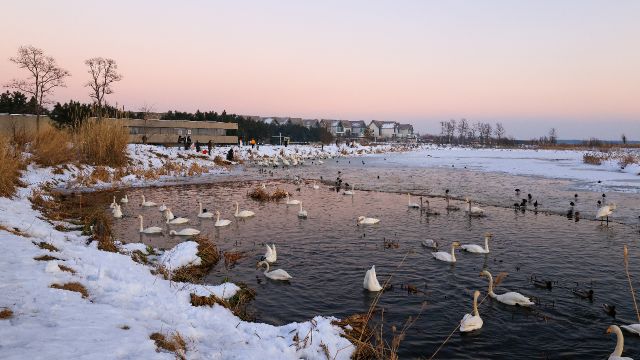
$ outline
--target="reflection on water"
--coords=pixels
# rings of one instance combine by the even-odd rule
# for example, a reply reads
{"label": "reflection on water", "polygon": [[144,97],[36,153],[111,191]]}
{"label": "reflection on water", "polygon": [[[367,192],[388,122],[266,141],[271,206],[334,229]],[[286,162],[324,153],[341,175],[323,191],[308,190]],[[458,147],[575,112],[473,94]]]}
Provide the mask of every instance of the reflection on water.
{"label": "reflection on water", "polygon": [[[375,265],[381,284],[391,275],[392,289],[384,293],[379,305],[385,309],[385,323],[400,328],[407,318],[419,312],[423,302],[427,303],[425,311],[409,332],[401,347],[401,358],[429,357],[471,308],[472,293],[477,289],[486,294],[487,280],[478,276],[482,269],[488,269],[495,275],[503,271],[509,274],[495,292],[518,291],[537,300],[538,304],[532,309],[510,307],[488,299],[479,308],[485,324],[480,331],[465,335],[455,334],[439,354],[439,358],[474,359],[482,358],[511,359],[515,353],[525,358],[604,358],[614,349],[615,339],[603,333],[609,324],[633,322],[635,317],[623,267],[622,246],[627,243],[631,249],[631,274],[640,274],[638,235],[635,228],[618,223],[604,229],[595,221],[579,221],[543,212],[523,211],[484,205],[488,217],[469,219],[463,211],[445,213],[443,199],[431,199],[431,207],[442,215],[428,217],[408,208],[406,195],[374,191],[356,191],[355,196],[344,196],[324,186],[314,191],[309,184],[298,187],[290,182],[269,180],[266,188],[283,187],[302,201],[309,214],[306,220],[297,218],[298,207],[277,203],[259,203],[247,198],[246,193],[259,183],[235,182],[133,190],[129,192],[130,204],[123,210],[128,217],[119,221],[116,229],[119,238],[128,242],[142,241],[157,247],[170,247],[185,239],[160,236],[139,236],[136,214],[145,214],[145,226],[163,226],[158,208],[144,209],[136,205],[143,191],[150,201],[166,201],[175,214],[192,219],[189,226],[200,229],[217,243],[221,251],[246,251],[248,256],[229,269],[221,261],[206,279],[213,284],[225,279],[246,283],[258,291],[253,306],[258,321],[276,324],[307,320],[315,315],[345,316],[366,311],[375,295],[362,289],[362,280],[367,269]],[[513,202],[511,188],[533,189],[547,198],[568,192],[559,188],[559,182],[540,179],[517,178],[504,175],[427,171],[419,176],[411,169],[386,169],[379,171],[380,183],[374,169],[349,170],[348,164],[343,167],[339,163],[323,169],[305,167],[308,176],[335,177],[336,169],[341,167],[344,179],[370,189],[389,187],[394,191],[433,191],[448,187],[459,196],[471,192],[475,198],[491,203]],[[458,262],[453,265],[434,260],[430,250],[421,246],[420,239],[435,238],[447,251],[451,242],[482,244],[485,231],[494,233],[489,255],[457,253]],[[264,243],[276,243],[279,261],[271,268],[282,268],[294,277],[289,283],[269,281],[254,266],[265,250]],[[228,228],[213,228],[213,220],[196,218],[198,200],[210,211],[220,210],[223,218],[234,220]],[[241,209],[255,210],[257,217],[243,221],[233,219],[233,201],[238,201]],[[576,297],[571,291],[576,285],[596,291],[593,302]],[[534,273],[537,277],[554,281],[552,290],[537,288],[529,280]],[[358,215],[381,218],[380,225],[355,226]],[[640,351],[640,343],[636,337],[627,335],[626,355]],[[618,311],[617,320],[607,316],[602,309],[601,303],[616,304]],[[383,246],[385,240],[398,242],[400,247],[388,249]],[[421,291],[410,295],[404,288],[409,284]],[[259,176],[251,171],[244,178]],[[281,170],[273,176],[288,175]]]}

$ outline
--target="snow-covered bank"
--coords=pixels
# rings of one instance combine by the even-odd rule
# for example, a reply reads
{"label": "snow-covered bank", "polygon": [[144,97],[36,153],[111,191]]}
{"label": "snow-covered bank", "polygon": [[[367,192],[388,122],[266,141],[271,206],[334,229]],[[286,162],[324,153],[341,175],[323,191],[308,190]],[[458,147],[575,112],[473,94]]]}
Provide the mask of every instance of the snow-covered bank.
{"label": "snow-covered bank", "polygon": [[[14,198],[0,198],[0,243],[3,247],[0,257],[0,310],[7,307],[14,313],[7,319],[0,319],[0,355],[4,359],[45,358],[126,359],[175,358],[175,354],[157,350],[149,335],[155,332],[167,334],[177,332],[187,340],[187,359],[248,359],[269,357],[280,359],[326,359],[325,352],[339,359],[349,359],[353,346],[341,336],[341,330],[330,323],[334,318],[316,317],[310,321],[277,326],[244,321],[220,305],[194,307],[189,300],[191,292],[201,296],[213,294],[222,298],[231,298],[239,289],[236,285],[227,283],[215,286],[208,286],[172,282],[152,274],[150,266],[134,262],[128,254],[135,250],[144,251],[144,246],[130,244],[122,248],[124,253],[114,253],[97,250],[95,242],[87,245],[87,237],[76,231],[60,232],[37,211],[33,209],[28,197],[32,191],[49,182],[60,187],[82,185],[82,175],[95,170],[89,167],[40,168],[31,164],[22,178],[29,187],[20,189]],[[146,161],[150,170],[160,165],[156,159],[177,161],[187,168],[196,163],[213,161],[191,156],[181,156],[176,149],[162,149],[144,146],[132,146],[133,167]],[[166,253],[161,260],[171,267],[197,263],[193,244],[183,243],[182,247]],[[89,297],[83,298],[80,293],[50,287],[69,283],[78,283],[86,288]],[[54,247],[47,251],[36,245],[43,241]],[[129,175],[136,184],[144,184],[145,178]],[[165,157],[150,153],[160,151],[170,153]],[[41,261],[33,259],[43,255],[52,257]],[[114,184],[101,181],[100,186],[107,187]]]}
{"label": "snow-covered bank", "polygon": [[414,167],[432,167],[461,168],[478,171],[499,172],[516,175],[535,176],[550,178],[574,180],[578,182],[577,188],[594,191],[612,190],[626,192],[640,192],[640,164],[632,164],[622,168],[616,160],[606,160],[600,165],[592,165],[583,163],[583,155],[588,151],[570,150],[499,149],[425,146],[415,151],[388,157],[388,161],[403,165]]}

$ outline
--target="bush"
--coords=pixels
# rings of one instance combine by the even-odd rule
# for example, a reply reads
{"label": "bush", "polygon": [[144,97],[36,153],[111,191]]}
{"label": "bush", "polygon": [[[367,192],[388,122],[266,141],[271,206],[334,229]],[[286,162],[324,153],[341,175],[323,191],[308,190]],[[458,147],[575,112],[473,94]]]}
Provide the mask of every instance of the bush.
{"label": "bush", "polygon": [[596,154],[590,153],[585,153],[583,156],[583,162],[587,164],[596,165],[601,165],[602,163],[602,157]]}
{"label": "bush", "polygon": [[20,180],[20,171],[23,167],[22,159],[20,154],[9,142],[7,138],[0,136],[0,197],[6,197],[11,196],[15,193],[16,187],[21,185]]}
{"label": "bush", "polygon": [[74,160],[74,154],[71,135],[68,131],[62,130],[58,130],[54,128],[50,128],[45,131],[40,132],[35,138],[32,144],[31,152],[36,163],[45,166],[53,166],[68,163]]}
{"label": "bush", "polygon": [[83,161],[93,165],[99,165],[117,167],[126,165],[128,160],[127,155],[127,147],[129,136],[121,121],[109,120],[96,120],[94,121],[85,121],[79,128],[75,137],[75,144],[79,150]]}

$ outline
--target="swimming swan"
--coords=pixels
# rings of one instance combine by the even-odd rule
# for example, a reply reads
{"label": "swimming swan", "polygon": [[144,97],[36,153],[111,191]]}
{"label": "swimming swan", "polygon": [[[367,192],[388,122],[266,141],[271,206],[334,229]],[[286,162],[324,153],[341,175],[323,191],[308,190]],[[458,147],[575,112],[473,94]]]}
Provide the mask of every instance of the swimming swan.
{"label": "swimming swan", "polygon": [[179,217],[176,218],[173,214],[170,208],[165,209],[165,215],[166,223],[175,225],[178,224],[183,224],[189,222],[189,218]]}
{"label": "swimming swan", "polygon": [[289,193],[287,193],[286,196],[286,204],[289,205],[297,205],[301,203],[300,200],[294,200],[290,199]]}
{"label": "swimming swan", "polygon": [[634,360],[629,357],[622,357],[622,355],[624,344],[624,338],[622,332],[619,327],[615,325],[610,325],[607,329],[606,333],[609,334],[612,332],[616,334],[617,339],[616,346],[614,350],[611,354],[608,359],[611,360]]}
{"label": "swimming swan", "polygon": [[603,221],[606,219],[607,225],[609,221],[609,216],[612,215],[613,211],[617,208],[615,204],[608,204],[610,205],[605,205],[599,208],[597,213],[596,215],[596,219]]}
{"label": "swimming swan", "polygon": [[480,291],[475,290],[473,298],[473,314],[465,314],[460,323],[460,332],[468,332],[482,328],[483,324],[483,321],[479,314],[477,300],[480,295]]}
{"label": "swimming swan", "polygon": [[113,196],[113,200],[111,204],[110,203],[110,208],[113,209],[115,208],[117,204],[116,202],[116,198],[117,197]]}
{"label": "swimming swan", "polygon": [[313,189],[318,190],[320,188],[319,185],[316,184],[316,181],[314,181],[313,184]]}
{"label": "swimming swan", "polygon": [[264,271],[264,275],[268,278],[272,279],[273,280],[288,280],[292,278],[292,276],[288,274],[285,270],[280,269],[272,270],[274,271],[269,271],[269,263],[265,261],[262,261],[257,264],[259,268],[263,265],[266,265],[266,270]]}
{"label": "swimming swan", "polygon": [[269,263],[273,263],[277,261],[277,251],[274,243],[271,247],[267,244],[265,244],[267,249],[264,256],[260,259]]}
{"label": "swimming swan", "polygon": [[456,241],[452,243],[451,248],[451,253],[450,253],[443,251],[436,252],[432,253],[433,257],[438,260],[446,262],[454,263],[456,262],[455,253],[455,248],[460,246],[459,242]]}
{"label": "swimming swan", "polygon": [[128,197],[128,195],[124,194],[126,195],[122,198],[121,198],[120,202],[123,203],[127,203],[129,202]]}
{"label": "swimming swan", "polygon": [[199,200],[198,204],[199,208],[199,213],[197,216],[200,218],[213,218],[214,214],[210,212],[206,211],[203,212],[202,204]]}
{"label": "swimming swan", "polygon": [[415,209],[419,209],[420,207],[420,205],[416,203],[412,203],[411,200],[411,195],[412,194],[408,193],[408,208]]}
{"label": "swimming swan", "polygon": [[480,276],[487,276],[489,280],[489,285],[488,292],[491,297],[505,304],[510,305],[529,306],[534,304],[529,298],[517,292],[507,292],[503,294],[498,295],[493,292],[493,279],[491,274],[486,270],[485,270],[480,273]]}
{"label": "swimming swan", "polygon": [[148,207],[153,207],[157,205],[157,204],[153,202],[147,201],[146,200],[144,195],[142,195],[142,201],[141,206]]}
{"label": "swimming swan", "polygon": [[303,210],[302,203],[301,201],[299,205],[300,206],[298,214],[298,217],[301,218],[306,219],[308,215],[306,210]]}
{"label": "swimming swan", "polygon": [[437,249],[438,247],[438,242],[432,239],[423,239],[421,242],[422,246],[430,248]]}
{"label": "swimming swan", "polygon": [[116,204],[112,211],[112,214],[114,218],[122,218],[123,216],[123,212],[122,214],[121,208],[119,204]]}
{"label": "swimming swan", "polygon": [[354,195],[354,187],[355,186],[351,185],[351,190],[347,190],[343,192],[343,195]]}
{"label": "swimming swan", "polygon": [[486,254],[490,252],[489,249],[488,243],[489,239],[493,236],[491,233],[486,233],[485,236],[484,241],[485,239],[484,249],[482,246],[474,244],[467,244],[461,245],[461,249],[468,252]]}
{"label": "swimming swan", "polygon": [[467,198],[466,197],[465,201],[467,204],[467,209],[465,210],[468,214],[470,216],[481,217],[485,215],[483,209],[477,206],[471,206],[471,200]]}
{"label": "swimming swan", "polygon": [[239,211],[239,205],[237,201],[235,203],[236,207],[236,210],[234,215],[235,217],[244,218],[251,217],[255,215],[254,211],[246,210]]}
{"label": "swimming swan", "polygon": [[155,234],[160,233],[162,232],[162,228],[158,227],[149,227],[145,229],[143,226],[143,216],[141,215],[139,215],[139,221],[140,225],[139,230],[140,233],[151,234]]}
{"label": "swimming swan", "polygon": [[376,218],[372,218],[361,216],[359,216],[357,220],[357,224],[361,224],[368,225],[376,224],[380,222],[380,220]]}
{"label": "swimming swan", "polygon": [[162,201],[162,203],[160,207],[159,206],[159,211],[162,212],[163,212],[168,209],[167,206],[166,206],[164,201]]}
{"label": "swimming swan", "polygon": [[200,234],[200,231],[196,229],[190,228],[186,228],[178,231],[172,230],[169,233],[170,235],[175,236],[191,236]]}
{"label": "swimming swan", "polygon": [[369,291],[375,292],[379,291],[383,289],[381,285],[379,283],[377,279],[375,268],[375,266],[372,266],[371,269],[367,270],[365,274],[363,285],[364,289],[368,290]]}
{"label": "swimming swan", "polygon": [[216,210],[216,214],[217,218],[215,223],[214,224],[215,227],[223,227],[229,225],[231,222],[231,220],[223,219],[221,221],[220,216],[220,212]]}

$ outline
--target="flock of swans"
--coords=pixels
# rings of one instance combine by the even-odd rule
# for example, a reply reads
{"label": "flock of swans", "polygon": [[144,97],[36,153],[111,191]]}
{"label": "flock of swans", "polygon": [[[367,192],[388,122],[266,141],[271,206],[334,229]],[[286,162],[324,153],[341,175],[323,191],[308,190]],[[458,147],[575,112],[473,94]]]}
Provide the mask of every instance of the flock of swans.
{"label": "flock of swans", "polygon": [[[424,247],[435,249],[432,253],[433,258],[442,262],[456,263],[456,248],[470,253],[481,254],[486,254],[490,252],[489,243],[493,235],[487,232],[484,237],[484,244],[462,244],[457,241],[452,242],[450,251],[437,251],[439,244],[434,239],[425,239],[420,242]],[[479,275],[488,279],[488,296],[501,303],[511,306],[521,306],[528,307],[536,304],[530,298],[517,292],[509,291],[499,294],[494,293],[494,281],[490,271],[484,270]],[[264,276],[274,281],[288,281],[293,278],[288,272],[282,269],[271,270],[271,265],[277,261],[277,252],[275,244],[267,245],[265,254],[256,265],[257,268],[265,267]],[[478,299],[481,294],[477,289],[473,294],[473,303],[472,312],[464,315],[460,321],[458,329],[462,332],[471,332],[482,328],[483,322],[478,309]],[[182,217],[175,217],[170,208],[163,202],[159,207],[157,203],[149,201],[142,194],[140,206],[149,208],[157,206],[164,217],[166,225],[179,225],[188,223],[190,219]],[[372,292],[384,291],[384,287],[379,283],[374,265],[364,273],[363,288]],[[616,334],[617,340],[615,349],[609,358],[610,360],[631,359],[621,356],[625,340],[619,326],[611,325],[606,332]],[[482,217],[486,215],[485,210],[478,206],[474,206],[469,198],[466,198],[464,210],[468,217]],[[110,205],[113,217],[118,219],[123,217],[121,205],[125,205],[130,201],[126,195],[117,203],[115,197]],[[420,204],[412,201],[411,194],[408,194],[407,208],[420,210],[429,215],[437,215],[438,213],[430,209],[428,199],[425,208],[422,204],[422,198]],[[305,220],[308,216],[307,211],[303,209],[302,200],[292,199],[287,192],[284,204],[300,207],[297,216]],[[608,221],[608,217],[615,211],[615,204],[600,206],[596,215],[596,219]],[[139,232],[146,234],[158,234],[163,233],[163,228],[155,226],[144,228],[144,219],[142,215],[138,215],[139,221]],[[178,230],[170,230],[168,235],[177,236],[191,236],[199,234],[199,230],[191,228],[185,228]],[[236,200],[234,217],[241,219],[253,217],[257,214],[250,210],[241,210]],[[356,225],[374,225],[380,223],[380,219],[363,216],[357,216]],[[214,214],[203,208],[201,202],[198,202],[198,219],[214,219]],[[215,227],[223,227],[231,224],[231,220],[220,219],[220,212],[215,210]],[[450,203],[449,191],[445,190],[446,211],[460,210],[460,208]],[[640,324],[622,326],[632,332],[640,333]],[[355,196],[354,186],[347,186],[343,194]],[[314,180],[311,187],[315,190],[320,188]],[[524,200],[522,204],[514,204],[520,206],[527,206]]]}

